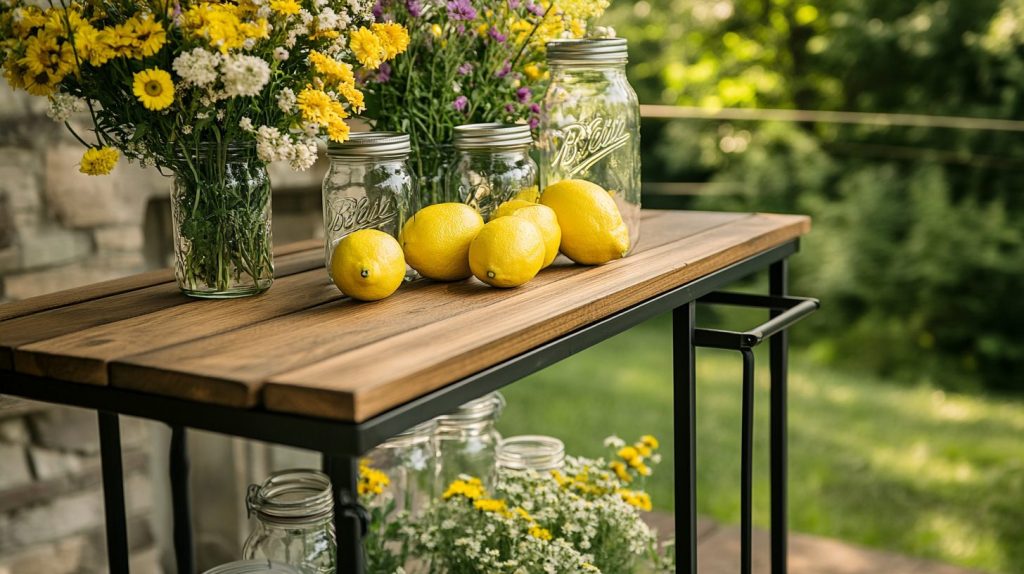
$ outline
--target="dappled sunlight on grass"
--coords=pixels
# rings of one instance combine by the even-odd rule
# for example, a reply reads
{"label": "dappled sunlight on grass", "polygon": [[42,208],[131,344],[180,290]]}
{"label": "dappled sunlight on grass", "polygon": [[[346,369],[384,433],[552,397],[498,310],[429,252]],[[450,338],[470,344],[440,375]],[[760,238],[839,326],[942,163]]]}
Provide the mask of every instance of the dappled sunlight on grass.
{"label": "dappled sunlight on grass", "polygon": [[[790,505],[792,529],[1002,573],[1024,573],[1024,402],[1018,399],[945,393],[929,387],[902,387],[868,376],[839,372],[807,362],[796,352],[790,363]],[[509,406],[500,427],[505,434],[544,433],[562,437],[571,453],[603,455],[602,438],[613,433],[629,439],[649,432],[662,439],[665,459],[647,485],[658,507],[672,509],[672,414],[670,321],[662,316],[508,388]],[[724,522],[739,521],[740,360],[736,352],[698,351],[698,498],[700,511]],[[757,354],[755,470],[755,522],[763,528],[769,520],[768,448],[768,358],[765,348]]]}

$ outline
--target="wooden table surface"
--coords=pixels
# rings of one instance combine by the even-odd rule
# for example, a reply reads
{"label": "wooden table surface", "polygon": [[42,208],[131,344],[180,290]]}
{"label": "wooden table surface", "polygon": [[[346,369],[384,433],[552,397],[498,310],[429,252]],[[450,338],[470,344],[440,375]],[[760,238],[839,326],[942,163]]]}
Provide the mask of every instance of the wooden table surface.
{"label": "wooden table surface", "polygon": [[680,211],[644,211],[640,242],[630,257],[598,267],[575,266],[561,257],[524,287],[508,290],[491,288],[473,279],[453,283],[413,282],[388,299],[368,304],[345,299],[327,279],[320,242],[305,242],[276,248],[276,280],[268,293],[252,298],[214,301],[190,299],[180,294],[169,270],[155,271],[0,306],[0,368],[82,384],[109,386],[240,408],[256,408],[359,422],[512,357],[590,323],[809,232],[810,220],[804,216]]}

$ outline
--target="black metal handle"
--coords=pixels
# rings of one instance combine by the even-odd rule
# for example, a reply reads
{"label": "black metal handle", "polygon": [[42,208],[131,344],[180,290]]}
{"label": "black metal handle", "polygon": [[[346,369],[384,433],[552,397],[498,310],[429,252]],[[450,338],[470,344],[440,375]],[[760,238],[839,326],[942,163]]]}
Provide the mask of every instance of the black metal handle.
{"label": "black metal handle", "polygon": [[789,327],[820,308],[819,300],[812,298],[784,296],[771,296],[729,292],[714,292],[698,299],[699,303],[719,304],[748,307],[761,308],[783,312],[755,328],[742,332],[699,328],[694,330],[694,342],[695,346],[737,350],[752,349],[765,340]]}

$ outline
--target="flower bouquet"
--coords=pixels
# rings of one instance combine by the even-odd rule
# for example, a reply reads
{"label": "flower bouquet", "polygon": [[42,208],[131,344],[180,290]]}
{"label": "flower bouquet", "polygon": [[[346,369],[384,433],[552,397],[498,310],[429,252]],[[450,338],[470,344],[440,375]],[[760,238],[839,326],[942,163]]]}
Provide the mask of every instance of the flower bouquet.
{"label": "flower bouquet", "polygon": [[[0,52],[4,74],[11,86],[51,100],[51,116],[67,125],[86,148],[79,170],[90,175],[108,174],[122,156],[173,174],[172,211],[175,235],[176,275],[183,292],[198,297],[230,297],[258,293],[268,288],[273,278],[270,224],[270,190],[265,163],[281,160],[302,171],[316,160],[318,135],[340,142],[348,138],[346,117],[364,108],[364,97],[356,83],[355,74],[374,69],[404,51],[410,38],[401,24],[372,22],[371,5],[360,0],[240,0],[228,2],[180,0],[124,0],[120,2],[65,0],[44,10],[24,0],[0,0]],[[69,121],[73,112],[89,111],[93,135],[78,134]]]}
{"label": "flower bouquet", "polygon": [[419,179],[422,205],[459,199],[444,196],[445,170],[452,156],[451,142],[454,126],[471,123],[528,121],[535,128],[540,108],[537,102],[546,78],[544,43],[558,37],[584,37],[589,21],[603,14],[609,0],[377,0],[372,10],[378,23],[396,22],[410,29],[409,53],[399,61],[381,66],[377,72],[365,75],[368,107],[377,129],[410,133],[413,149],[412,166]]}

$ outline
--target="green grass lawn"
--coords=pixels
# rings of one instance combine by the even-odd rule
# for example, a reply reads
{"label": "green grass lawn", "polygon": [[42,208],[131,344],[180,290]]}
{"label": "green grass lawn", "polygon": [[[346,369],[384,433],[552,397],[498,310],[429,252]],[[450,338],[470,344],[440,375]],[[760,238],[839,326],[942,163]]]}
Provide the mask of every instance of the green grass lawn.
{"label": "green grass lawn", "polygon": [[[1024,573],[1024,401],[982,396],[955,395],[926,387],[909,387],[809,364],[799,352],[793,352],[790,369],[790,501],[791,529],[999,573]],[[507,388],[508,407],[499,427],[506,436],[527,433],[549,434],[563,438],[570,454],[603,455],[602,438],[613,433],[630,440],[648,432],[661,438],[665,460],[647,485],[659,509],[673,509],[670,318],[660,317]],[[740,363],[738,353],[700,350],[698,356],[698,503],[700,512],[723,522],[739,522]],[[755,465],[755,524],[766,528],[769,518],[767,353],[758,354]]]}

